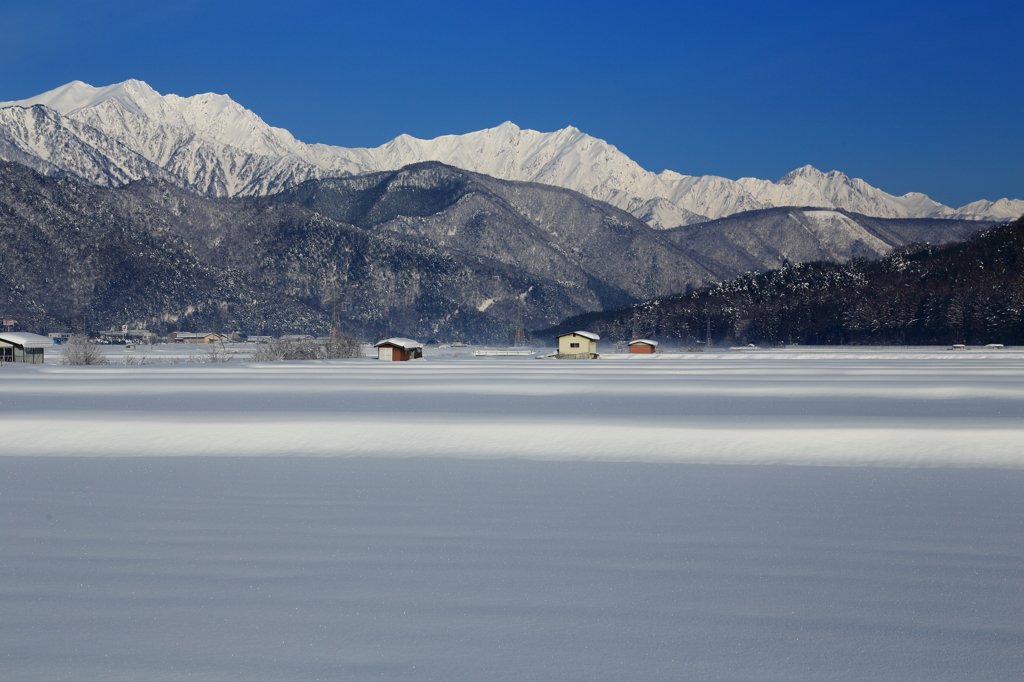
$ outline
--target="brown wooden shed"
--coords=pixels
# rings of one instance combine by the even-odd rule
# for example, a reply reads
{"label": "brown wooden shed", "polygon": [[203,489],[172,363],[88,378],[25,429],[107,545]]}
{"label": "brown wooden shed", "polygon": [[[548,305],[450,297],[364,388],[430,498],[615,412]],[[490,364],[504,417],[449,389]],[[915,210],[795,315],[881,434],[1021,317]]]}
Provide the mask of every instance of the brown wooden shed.
{"label": "brown wooden shed", "polygon": [[380,341],[374,345],[378,353],[378,360],[393,361],[407,361],[413,359],[422,357],[423,353],[423,345],[417,341],[405,338],[397,337]]}
{"label": "brown wooden shed", "polygon": [[629,343],[629,352],[632,354],[652,354],[656,352],[659,342],[645,339],[637,339]]}

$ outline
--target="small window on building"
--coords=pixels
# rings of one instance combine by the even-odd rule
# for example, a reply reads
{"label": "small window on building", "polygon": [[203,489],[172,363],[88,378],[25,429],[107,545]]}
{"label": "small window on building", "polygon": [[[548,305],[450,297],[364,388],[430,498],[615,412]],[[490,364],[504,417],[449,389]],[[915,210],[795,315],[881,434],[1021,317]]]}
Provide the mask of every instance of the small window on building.
{"label": "small window on building", "polygon": [[570,347],[573,348],[579,348],[581,344],[577,343],[570,343]]}

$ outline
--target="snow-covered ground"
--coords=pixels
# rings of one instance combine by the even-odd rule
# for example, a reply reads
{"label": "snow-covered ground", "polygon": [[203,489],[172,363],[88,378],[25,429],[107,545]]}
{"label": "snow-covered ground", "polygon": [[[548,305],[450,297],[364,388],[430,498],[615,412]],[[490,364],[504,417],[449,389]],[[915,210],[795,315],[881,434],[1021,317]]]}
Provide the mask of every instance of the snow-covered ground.
{"label": "snow-covered ground", "polygon": [[339,458],[68,458],[0,457],[0,678],[8,681],[331,680],[590,680],[599,682],[705,680],[940,680],[1017,681],[1024,666],[1024,470],[755,466],[502,460]]}
{"label": "snow-covered ground", "polygon": [[[0,678],[6,681],[354,680],[595,680],[1019,680],[1024,664],[1024,380],[1024,353],[1012,350],[814,349],[605,357],[594,362],[472,356],[472,349],[436,349],[423,361],[383,363],[372,359],[268,364],[230,363],[91,367],[1,366],[0,483]],[[149,355],[187,361],[189,348],[157,347]],[[883,466],[764,466],[771,463]]]}
{"label": "snow-covered ground", "polygon": [[[422,362],[386,363],[372,359],[253,364],[237,359],[231,363],[92,367],[30,366],[0,368],[6,399],[0,418],[5,454],[95,456],[195,455],[257,455],[498,458],[672,462],[1023,467],[1024,456],[1024,352],[1012,349],[955,351],[939,349],[799,349],[769,352],[678,353],[650,356],[606,355],[595,361],[474,357],[469,349],[433,350]],[[171,346],[143,352],[153,359],[166,352],[184,363],[192,349]]]}

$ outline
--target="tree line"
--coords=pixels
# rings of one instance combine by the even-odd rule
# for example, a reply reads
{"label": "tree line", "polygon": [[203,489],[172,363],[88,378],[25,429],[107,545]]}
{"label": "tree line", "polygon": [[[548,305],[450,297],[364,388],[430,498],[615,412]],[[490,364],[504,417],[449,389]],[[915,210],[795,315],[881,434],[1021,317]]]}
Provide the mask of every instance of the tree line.
{"label": "tree line", "polygon": [[693,343],[706,340],[709,331],[713,343],[774,345],[791,344],[888,344],[929,345],[954,343],[1024,345],[1024,217],[980,232],[961,242],[939,246],[915,244],[897,248],[879,260],[854,259],[845,263],[824,262],[790,263],[769,272],[750,272],[720,284],[615,310],[572,317],[551,329],[535,332],[539,336],[586,328],[613,342],[647,336]]}

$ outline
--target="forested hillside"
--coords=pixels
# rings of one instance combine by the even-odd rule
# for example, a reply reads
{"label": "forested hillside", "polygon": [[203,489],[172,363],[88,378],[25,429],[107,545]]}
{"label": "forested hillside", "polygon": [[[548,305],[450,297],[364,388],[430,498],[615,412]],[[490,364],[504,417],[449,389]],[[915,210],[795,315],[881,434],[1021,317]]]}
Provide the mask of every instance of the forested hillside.
{"label": "forested hillside", "polygon": [[791,264],[763,273],[748,273],[714,287],[701,288],[682,295],[649,301],[618,310],[575,317],[536,335],[543,336],[574,329],[588,329],[613,342],[638,336],[691,341],[704,340],[709,328],[714,343],[801,344],[1024,344],[1024,218],[979,232],[963,242],[942,246],[912,245],[899,248],[880,260],[855,259],[842,264],[829,262]]}

